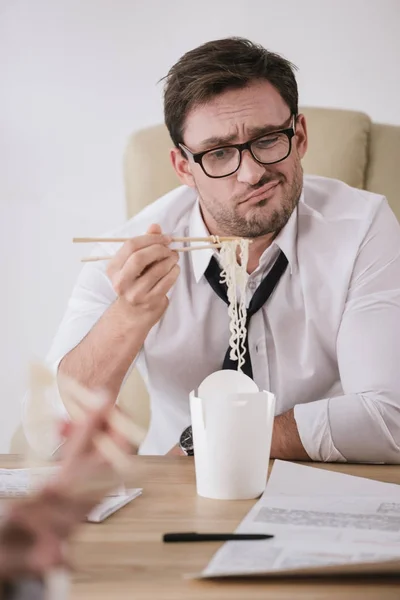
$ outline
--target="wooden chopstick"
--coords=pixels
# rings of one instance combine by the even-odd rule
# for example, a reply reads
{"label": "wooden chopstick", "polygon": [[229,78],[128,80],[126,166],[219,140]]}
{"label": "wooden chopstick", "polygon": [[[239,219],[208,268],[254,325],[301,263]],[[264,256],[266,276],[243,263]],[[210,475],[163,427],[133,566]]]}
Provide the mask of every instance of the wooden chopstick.
{"label": "wooden chopstick", "polygon": [[[211,236],[207,237],[172,237],[172,243],[181,242],[210,242],[214,243],[226,241],[240,240],[242,238],[235,236],[228,237],[220,236]],[[116,243],[129,241],[134,238],[130,237],[114,237],[106,238],[100,237],[76,237],[71,240],[75,243],[83,243],[106,242],[114,242]]]}
{"label": "wooden chopstick", "polygon": [[178,248],[173,248],[174,251],[179,252],[187,252],[196,250],[200,250],[212,248],[221,248],[221,244],[217,243],[210,243],[210,244],[199,246],[189,246]]}
{"label": "wooden chopstick", "polygon": [[204,241],[216,243],[226,241],[230,241],[239,240],[242,238],[235,236],[209,236],[207,237],[173,237],[171,242],[197,242]]}
{"label": "wooden chopstick", "polygon": [[[201,246],[190,246],[179,248],[172,249],[177,252],[188,252],[196,250],[210,249],[217,248],[221,248],[221,244],[209,244]],[[93,262],[112,259],[114,255],[110,255],[106,256],[83,257],[80,262]]]}

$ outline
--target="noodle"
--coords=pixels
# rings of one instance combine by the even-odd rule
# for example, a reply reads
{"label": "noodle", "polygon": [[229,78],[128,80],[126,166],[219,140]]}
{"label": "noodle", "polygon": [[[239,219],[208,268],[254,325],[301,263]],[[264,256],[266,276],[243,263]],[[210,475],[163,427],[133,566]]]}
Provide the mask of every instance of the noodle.
{"label": "noodle", "polygon": [[[228,313],[230,320],[230,334],[229,345],[231,349],[230,354],[230,359],[238,361],[238,370],[240,371],[245,362],[246,346],[245,347],[247,310],[246,301],[246,287],[248,279],[247,267],[249,250],[249,240],[242,239],[230,241],[219,242],[218,236],[214,236],[217,243],[221,243],[220,258],[222,268],[221,279],[221,283],[227,284],[228,308]],[[237,260],[237,249],[239,249],[240,265]]]}

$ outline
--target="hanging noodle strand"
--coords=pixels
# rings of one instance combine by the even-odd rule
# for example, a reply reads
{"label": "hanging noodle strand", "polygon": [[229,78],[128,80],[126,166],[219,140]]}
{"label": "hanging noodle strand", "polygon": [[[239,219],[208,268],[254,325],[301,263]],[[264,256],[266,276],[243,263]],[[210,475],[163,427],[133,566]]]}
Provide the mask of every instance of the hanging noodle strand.
{"label": "hanging noodle strand", "polygon": [[[238,362],[238,370],[240,371],[245,362],[246,346],[245,348],[247,311],[246,300],[246,287],[248,279],[247,269],[249,249],[249,240],[242,239],[229,241],[219,242],[218,236],[214,236],[218,241],[217,243],[221,243],[220,258],[222,268],[221,279],[221,283],[225,283],[227,287],[228,304],[228,313],[230,321],[230,337],[229,341],[230,349],[230,359]],[[239,256],[237,256],[237,250],[239,250]]]}

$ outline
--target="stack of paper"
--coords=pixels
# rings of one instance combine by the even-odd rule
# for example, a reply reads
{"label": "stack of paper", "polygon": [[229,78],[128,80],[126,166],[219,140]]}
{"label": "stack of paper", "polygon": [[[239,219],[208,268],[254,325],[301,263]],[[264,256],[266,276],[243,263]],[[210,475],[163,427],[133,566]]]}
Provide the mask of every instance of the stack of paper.
{"label": "stack of paper", "polygon": [[237,532],[274,534],[271,540],[227,542],[216,554],[200,577],[260,576],[305,573],[328,574],[338,572],[383,571],[396,569],[400,573],[400,486],[276,460],[265,492],[239,526]]}
{"label": "stack of paper", "polygon": [[[26,496],[30,492],[41,487],[47,481],[57,473],[59,467],[40,467],[42,468],[24,469],[0,469],[0,498],[14,498]],[[108,517],[137,497],[142,494],[142,489],[138,488],[132,489],[126,489],[123,487],[108,495],[91,511],[87,517],[87,521],[98,523],[105,520]]]}

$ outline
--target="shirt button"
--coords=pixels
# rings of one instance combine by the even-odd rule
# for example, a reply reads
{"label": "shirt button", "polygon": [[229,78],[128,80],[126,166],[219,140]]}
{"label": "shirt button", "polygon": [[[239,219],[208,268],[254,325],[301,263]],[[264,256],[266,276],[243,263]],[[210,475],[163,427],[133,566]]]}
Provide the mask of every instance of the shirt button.
{"label": "shirt button", "polygon": [[257,286],[256,287],[256,282],[254,280],[250,280],[248,283],[248,285],[249,289],[253,291],[254,290],[255,290]]}

